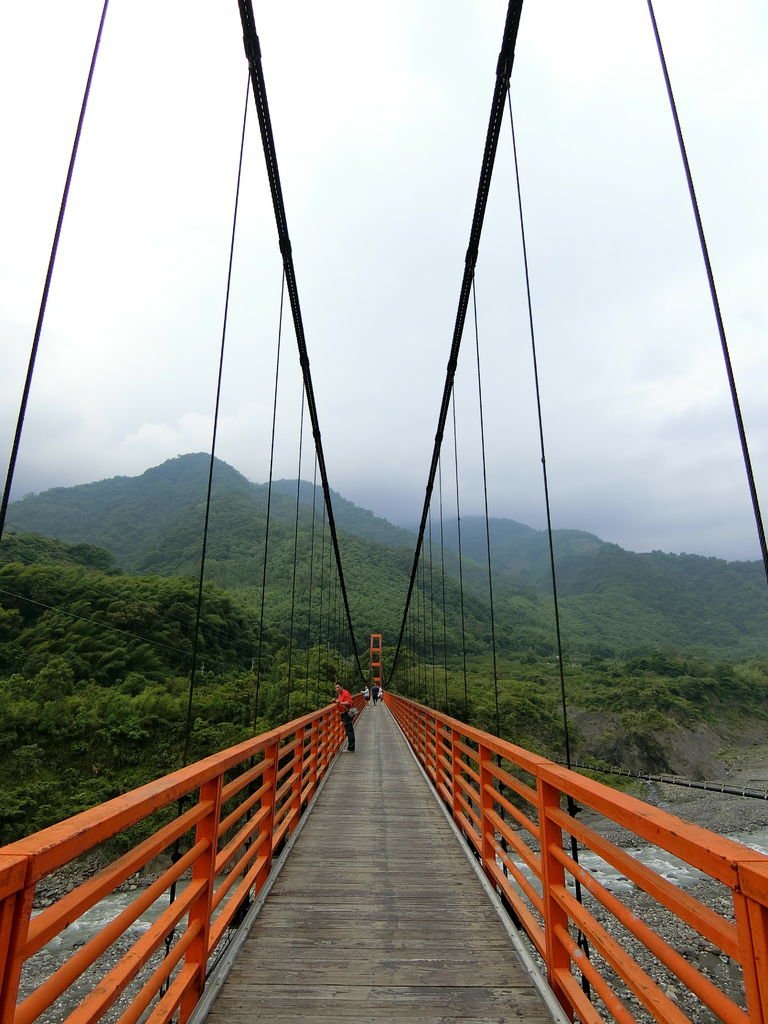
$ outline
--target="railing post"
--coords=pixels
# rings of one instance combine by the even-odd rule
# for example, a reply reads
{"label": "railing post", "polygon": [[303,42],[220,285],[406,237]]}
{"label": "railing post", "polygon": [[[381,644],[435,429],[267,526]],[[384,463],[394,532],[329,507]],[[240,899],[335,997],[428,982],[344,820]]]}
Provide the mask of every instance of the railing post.
{"label": "railing post", "polygon": [[423,767],[426,763],[426,716],[424,710],[419,707],[416,711],[416,744],[415,748],[417,756]]}
{"label": "railing post", "polygon": [[449,768],[439,761],[438,757],[437,771],[445,789],[452,794],[453,790],[452,765],[452,751],[448,728],[444,723],[440,723],[439,734],[439,754],[449,762]]}
{"label": "railing post", "polygon": [[566,1011],[571,1013],[565,993],[557,980],[560,971],[570,972],[570,958],[569,951],[557,936],[557,928],[568,929],[567,913],[553,896],[554,886],[565,887],[565,868],[551,853],[553,848],[563,849],[563,830],[551,820],[547,812],[550,808],[560,810],[560,793],[557,788],[538,779],[538,811],[541,847],[541,857],[547,975],[549,984]]}
{"label": "railing post", "polygon": [[264,876],[265,878],[271,869],[271,864],[274,853],[274,824],[276,813],[276,797],[278,770],[279,770],[280,742],[277,740],[265,749],[264,756],[271,761],[271,766],[265,772],[264,780],[269,786],[269,809],[264,825],[269,840],[267,845],[268,859]]}
{"label": "railing post", "polygon": [[330,713],[326,712],[318,722],[318,744],[320,752],[319,763],[319,776],[323,777],[326,773],[330,759],[331,743],[331,739],[330,728],[331,724]]}
{"label": "railing post", "polygon": [[202,994],[205,983],[218,845],[218,833],[221,805],[222,774],[200,786],[199,803],[212,802],[211,811],[197,824],[194,843],[207,842],[207,849],[194,863],[192,873],[192,884],[203,880],[204,885],[200,894],[190,906],[188,928],[199,926],[199,932],[192,942],[185,956],[185,964],[197,967],[195,979],[183,996],[179,1009],[179,1022],[183,1024],[188,1019]]}
{"label": "railing post", "polygon": [[303,778],[303,772],[305,760],[304,739],[305,734],[303,726],[294,735],[295,740],[294,777],[291,792],[291,807],[289,815],[289,833],[293,832],[301,814],[301,798]]}
{"label": "railing post", "polygon": [[24,962],[23,953],[27,938],[36,884],[24,887],[27,871],[28,858],[15,856],[0,857],[0,928],[0,1021],[4,1024],[12,1024],[15,1015],[18,992]]}
{"label": "railing post", "polygon": [[740,893],[734,892],[734,908],[739,940],[739,947],[747,1008],[750,1022],[761,1024],[768,1022],[768,866],[749,863],[739,866],[739,881]]}
{"label": "railing post", "polygon": [[[496,845],[493,837],[494,831],[491,826],[488,819],[489,812],[493,810],[495,801],[488,789],[493,787],[494,776],[488,771],[488,764],[492,756],[490,749],[483,745],[478,745],[478,764],[480,780],[480,800],[481,854],[483,866],[490,879],[494,878],[487,867],[495,862],[496,852]],[[489,829],[491,834],[489,839]]]}
{"label": "railing post", "polygon": [[[425,769],[429,778],[436,784],[437,778],[436,751],[437,753],[436,732],[436,722],[434,712],[427,712],[427,718],[425,734],[426,747],[425,754]],[[434,735],[435,743],[431,742]]]}
{"label": "railing post", "polygon": [[457,782],[461,768],[461,759],[457,751],[455,742],[456,738],[455,729],[451,726],[447,726],[450,749],[451,771],[450,783],[451,781],[451,811],[454,822],[458,820],[459,803],[458,802],[458,795],[460,791],[460,787]]}
{"label": "railing post", "polygon": [[321,720],[314,720],[310,727],[308,752],[309,764],[309,770],[307,780],[310,800],[317,788],[319,777],[319,765],[320,745],[319,740]]}

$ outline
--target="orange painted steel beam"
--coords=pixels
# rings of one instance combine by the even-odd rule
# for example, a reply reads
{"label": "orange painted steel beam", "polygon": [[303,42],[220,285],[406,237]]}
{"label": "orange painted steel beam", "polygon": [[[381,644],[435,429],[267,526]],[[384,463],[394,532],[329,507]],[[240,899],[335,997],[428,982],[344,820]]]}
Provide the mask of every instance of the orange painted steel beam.
{"label": "orange painted steel beam", "polygon": [[[551,986],[569,1017],[596,1024],[604,1020],[582,990],[581,977],[586,978],[616,1021],[630,1023],[636,1019],[613,988],[613,973],[602,974],[607,963],[656,1020],[676,1024],[688,1019],[631,956],[566,886],[578,881],[619,925],[635,935],[681,984],[727,1024],[768,1024],[768,857],[580,775],[517,746],[396,695],[387,694],[387,703],[414,751],[425,767],[427,737],[440,735],[448,750],[434,761],[441,768],[435,787],[480,858],[487,876],[512,907],[535,948],[544,956]],[[570,854],[571,835],[602,864],[619,871],[687,927],[711,943],[742,970],[747,1011],[673,949],[600,883],[586,862],[577,863]],[[568,798],[687,863],[731,889],[735,924],[561,809]],[[591,962],[572,936],[582,930],[598,954]],[[531,808],[528,816],[506,797],[513,792]],[[519,865],[540,880],[541,896]]]}
{"label": "orange painted steel beam", "polygon": [[[24,952],[27,958],[33,955],[52,939],[145,865],[169,847],[175,839],[197,823],[210,809],[204,804],[198,804],[110,866],[63,897],[52,906],[40,913],[30,924],[27,941]],[[164,875],[165,885],[159,889],[159,893],[180,875],[172,867],[168,876]]]}
{"label": "orange painted steel beam", "polygon": [[[636,1018],[627,1008],[620,998],[576,943],[566,928],[558,926],[558,938],[563,947],[568,950],[573,960],[580,962],[580,968],[592,987],[599,995],[614,1020],[621,1024],[636,1024]],[[563,967],[556,972],[558,986],[566,994],[567,1002],[583,1024],[603,1024],[604,1019],[593,1005],[568,967]],[[688,1017],[682,1017],[683,1024],[690,1024]]]}
{"label": "orange painted steel beam", "polygon": [[[544,915],[544,907],[542,897],[514,862],[510,858],[507,852],[497,846],[495,852],[495,857],[487,862],[487,866],[506,896],[517,912],[522,916],[527,909],[525,904],[509,881],[510,874],[516,884],[525,896],[533,910],[543,919]],[[542,940],[541,948],[543,951],[544,945]],[[499,865],[499,861],[503,865],[503,869]]]}
{"label": "orange painted steel beam", "polygon": [[171,948],[160,966],[143,987],[120,1018],[119,1024],[133,1024],[140,1019],[143,1014],[181,960],[197,934],[197,929],[190,929]]}
{"label": "orange painted steel beam", "polygon": [[[160,880],[151,886],[89,941],[81,947],[53,974],[19,1005],[15,1018],[16,1024],[30,1024],[57,999],[140,917],[141,913],[150,907],[165,891],[166,885]],[[167,916],[170,922],[159,935],[158,942],[162,941],[164,936],[186,911],[190,896],[186,892],[172,905],[173,913],[165,912],[160,921]],[[196,847],[181,858],[174,868],[177,878],[193,864],[202,851]],[[147,946],[152,928],[135,945],[134,949]],[[146,959],[154,950],[153,946],[146,952]],[[144,961],[137,964],[135,974]]]}
{"label": "orange painted steel beam", "polygon": [[[123,1020],[131,1024],[146,1013],[173,969],[177,971],[169,989],[146,1018],[158,1024],[166,1024],[176,1011],[183,1024],[200,998],[209,954],[246,898],[261,888],[269,874],[273,852],[311,798],[344,739],[336,707],[331,705],[221,752],[31,836],[0,849],[0,1019],[3,1024],[30,1024],[103,954],[190,867],[193,878],[181,894],[135,942],[68,1018],[69,1024],[95,1024],[149,961],[173,928],[177,935],[169,954],[150,974]],[[181,838],[192,847],[114,919],[17,1006],[19,981],[25,961],[76,919]],[[32,907],[37,881],[74,858],[192,794],[193,805],[32,920]]]}
{"label": "orange painted steel beam", "polygon": [[738,945],[735,927],[724,920],[721,916],[657,873],[583,824],[575,821],[561,811],[556,815],[565,827],[585,846],[601,856],[603,860],[628,878],[633,883],[722,950],[727,956],[738,957]]}
{"label": "orange painted steel beam", "polygon": [[[215,911],[235,884],[250,871],[251,864],[257,857],[261,849],[269,842],[270,837],[266,832],[262,832],[247,848],[224,879],[217,886],[213,900],[212,910]],[[220,855],[217,861],[217,869],[225,862]],[[266,852],[262,858],[269,860]]]}
{"label": "orange painted steel beam", "polygon": [[186,991],[192,980],[195,968],[185,965],[171,984],[166,994],[152,1013],[146,1020],[146,1024],[160,1024],[171,1019],[178,1008]]}

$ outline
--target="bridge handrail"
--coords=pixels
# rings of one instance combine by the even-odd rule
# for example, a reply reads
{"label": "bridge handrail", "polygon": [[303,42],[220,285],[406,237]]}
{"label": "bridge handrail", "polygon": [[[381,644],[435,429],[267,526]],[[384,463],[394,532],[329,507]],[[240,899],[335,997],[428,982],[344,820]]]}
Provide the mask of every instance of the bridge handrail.
{"label": "bridge handrail", "polygon": [[[568,1014],[588,1024],[612,1020],[631,1023],[643,1009],[653,1020],[676,1023],[690,1020],[676,1003],[671,985],[657,983],[645,967],[652,965],[695,995],[701,1004],[727,1024],[768,1024],[768,857],[485,732],[390,692],[385,699],[416,755],[491,882],[545,963],[549,983]],[[598,880],[603,868],[620,872],[648,899],[648,906],[674,920],[678,930],[701,938],[741,971],[741,992],[717,984]],[[731,896],[728,914],[714,910],[598,831],[606,820],[662,850],[720,883]],[[588,824],[564,810],[570,798],[579,810],[588,808],[595,820]],[[644,947],[639,963],[617,935],[628,935],[638,949]],[[596,994],[599,1007],[584,993],[587,986]],[[570,837],[581,851],[574,855]],[[577,886],[586,897],[576,899]]]}
{"label": "bridge handrail", "polygon": [[[180,1024],[187,1020],[202,993],[208,962],[237,915],[267,882],[274,856],[294,828],[345,738],[337,708],[332,704],[170,774],[0,849],[0,1024],[31,1024],[89,971],[86,996],[67,1018],[67,1024],[97,1022],[131,985],[131,1003],[119,1019],[122,1024],[133,1024],[157,998],[148,1020],[153,1024],[169,1021],[177,1011]],[[25,963],[83,914],[171,849],[171,864],[146,888],[142,888],[118,916],[71,956],[45,981],[17,1002]],[[33,903],[38,882],[96,847],[120,836],[132,849],[33,917]],[[186,884],[150,928],[134,940],[129,931],[144,911],[181,882]],[[103,968],[97,962],[118,941],[118,963]],[[137,839],[126,833],[137,825],[145,832]],[[353,698],[359,710],[365,701],[359,696]]]}

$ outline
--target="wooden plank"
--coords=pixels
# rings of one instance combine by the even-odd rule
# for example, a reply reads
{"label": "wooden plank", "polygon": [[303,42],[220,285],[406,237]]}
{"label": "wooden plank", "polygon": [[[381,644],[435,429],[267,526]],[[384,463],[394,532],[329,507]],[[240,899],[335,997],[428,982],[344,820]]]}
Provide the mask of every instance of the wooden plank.
{"label": "wooden plank", "polygon": [[532,1024],[551,1024],[551,1015],[470,865],[386,709],[365,711],[357,726],[357,752],[340,756],[208,1016],[209,1024],[237,1024],[261,1020],[298,1023],[310,1020],[404,1021],[408,1024],[436,1024],[461,1020],[465,1024],[486,1024],[524,1020]]}

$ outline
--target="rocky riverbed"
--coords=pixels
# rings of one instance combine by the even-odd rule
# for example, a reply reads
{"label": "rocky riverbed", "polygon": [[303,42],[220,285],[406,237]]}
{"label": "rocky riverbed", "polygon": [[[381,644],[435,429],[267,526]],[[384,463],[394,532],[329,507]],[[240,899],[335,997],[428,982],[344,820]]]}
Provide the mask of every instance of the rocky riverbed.
{"label": "rocky riverbed", "polygon": [[[720,792],[649,782],[638,795],[648,802],[684,819],[768,853],[768,799],[749,798]],[[620,893],[621,900],[635,916],[663,938],[690,963],[734,1000],[743,1004],[741,972],[718,948],[688,927],[639,889],[628,883]],[[643,966],[666,995],[696,1024],[718,1024],[721,1018],[714,1015],[649,954],[645,946],[615,923],[588,895],[584,901],[605,927],[619,938],[625,950]],[[729,789],[768,790],[768,744],[753,739],[748,746],[730,750],[725,759],[718,764],[714,785],[726,785]],[[732,895],[727,888],[705,876],[699,876],[685,881],[686,890],[696,899],[729,920],[733,920]],[[600,833],[622,847],[632,846],[635,854],[638,849],[624,830],[603,821],[599,828]],[[628,1000],[639,1023],[653,1020],[631,996]],[[675,865],[671,864],[665,867],[674,878]],[[586,823],[596,825],[589,816],[585,814]]]}

